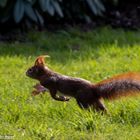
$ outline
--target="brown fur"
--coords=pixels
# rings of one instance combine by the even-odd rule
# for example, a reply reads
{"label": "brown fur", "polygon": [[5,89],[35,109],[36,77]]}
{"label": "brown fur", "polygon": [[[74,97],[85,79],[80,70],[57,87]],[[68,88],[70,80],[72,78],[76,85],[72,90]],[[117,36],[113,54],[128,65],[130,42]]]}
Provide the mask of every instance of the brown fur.
{"label": "brown fur", "polygon": [[[140,91],[140,74],[138,73],[132,73],[122,74],[106,80],[104,80],[96,84],[94,84],[89,81],[79,78],[75,78],[59,74],[59,73],[54,72],[48,68],[45,64],[44,60],[44,56],[39,56],[36,60],[34,66],[28,69],[26,73],[26,75],[30,77],[40,81],[41,86],[43,86],[49,90],[51,95],[55,100],[62,101],[68,101],[69,99],[67,96],[70,96],[75,98],[78,104],[81,108],[87,108],[91,106],[94,106],[97,110],[101,110],[106,111],[106,109],[102,101],[102,99],[113,99],[118,98],[123,96],[134,95],[138,95]],[[64,96],[61,96],[57,95],[57,91],[61,92]],[[42,90],[34,92],[37,94]],[[42,89],[39,86],[38,89]]]}
{"label": "brown fur", "polygon": [[139,93],[140,91],[140,73],[135,73],[131,72],[129,73],[122,74],[112,77],[114,78],[110,78],[106,80],[104,80],[96,84],[96,88],[97,86],[99,90],[99,92],[103,98],[109,99],[113,99],[118,98],[124,96],[133,96],[140,95]]}

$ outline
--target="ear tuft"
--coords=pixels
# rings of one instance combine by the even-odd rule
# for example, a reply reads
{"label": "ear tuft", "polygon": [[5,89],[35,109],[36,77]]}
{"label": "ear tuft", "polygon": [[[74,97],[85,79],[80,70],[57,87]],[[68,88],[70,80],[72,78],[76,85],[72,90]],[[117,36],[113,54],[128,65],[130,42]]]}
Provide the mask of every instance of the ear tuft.
{"label": "ear tuft", "polygon": [[35,62],[36,67],[38,65],[43,65],[44,66],[45,65],[45,61],[44,58],[49,57],[51,57],[47,55],[43,55],[38,57],[37,58]]}

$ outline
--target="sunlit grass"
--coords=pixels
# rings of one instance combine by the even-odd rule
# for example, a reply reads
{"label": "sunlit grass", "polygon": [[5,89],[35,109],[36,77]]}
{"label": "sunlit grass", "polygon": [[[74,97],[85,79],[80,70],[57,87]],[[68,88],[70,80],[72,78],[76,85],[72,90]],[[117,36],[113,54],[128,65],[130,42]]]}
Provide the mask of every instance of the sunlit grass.
{"label": "sunlit grass", "polygon": [[32,87],[37,81],[30,79],[25,76],[25,72],[29,67],[33,65],[35,59],[38,55],[47,54],[51,56],[50,58],[46,60],[48,66],[52,69],[60,73],[76,77],[79,77],[87,79],[95,83],[101,80],[116,74],[131,71],[140,71],[140,32],[126,31],[120,30],[122,29],[114,30],[107,28],[101,28],[86,33],[82,32],[77,29],[72,29],[69,31],[60,31],[56,33],[43,32],[39,33],[34,32],[27,34],[27,42],[23,43],[16,42],[10,43],[0,43],[0,136],[7,135],[13,135],[15,139],[31,139],[29,140],[38,139],[74,140],[88,139],[89,140],[93,139],[98,140],[139,140],[140,136],[140,98],[128,98],[121,100],[111,102],[105,101],[105,103],[110,113],[102,115],[94,111],[89,112],[81,109],[78,107],[74,99],[73,99],[66,103],[54,101],[50,96],[49,93],[41,96],[37,96],[33,98],[31,96]]}

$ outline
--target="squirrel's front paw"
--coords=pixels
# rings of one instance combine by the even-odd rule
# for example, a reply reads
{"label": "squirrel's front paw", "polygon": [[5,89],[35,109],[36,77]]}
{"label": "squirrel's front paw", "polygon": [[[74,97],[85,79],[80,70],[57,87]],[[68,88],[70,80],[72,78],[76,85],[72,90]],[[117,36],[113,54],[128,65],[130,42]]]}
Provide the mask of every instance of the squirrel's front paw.
{"label": "squirrel's front paw", "polygon": [[33,93],[30,95],[35,96],[41,93],[35,90],[31,92]]}
{"label": "squirrel's front paw", "polygon": [[47,91],[47,88],[44,87],[40,84],[35,84],[37,85],[33,86],[38,92],[43,92]]}
{"label": "squirrel's front paw", "polygon": [[64,96],[64,101],[69,101],[71,99],[69,98]]}

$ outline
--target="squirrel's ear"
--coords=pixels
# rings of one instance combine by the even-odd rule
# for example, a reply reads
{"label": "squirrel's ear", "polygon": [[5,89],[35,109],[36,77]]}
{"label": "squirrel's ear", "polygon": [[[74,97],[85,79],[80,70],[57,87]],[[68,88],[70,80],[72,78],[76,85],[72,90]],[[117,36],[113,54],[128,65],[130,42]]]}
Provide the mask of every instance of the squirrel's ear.
{"label": "squirrel's ear", "polygon": [[37,58],[35,62],[36,67],[38,65],[43,65],[44,66],[45,65],[45,61],[44,58],[49,57],[51,57],[47,55],[43,55],[38,57]]}

